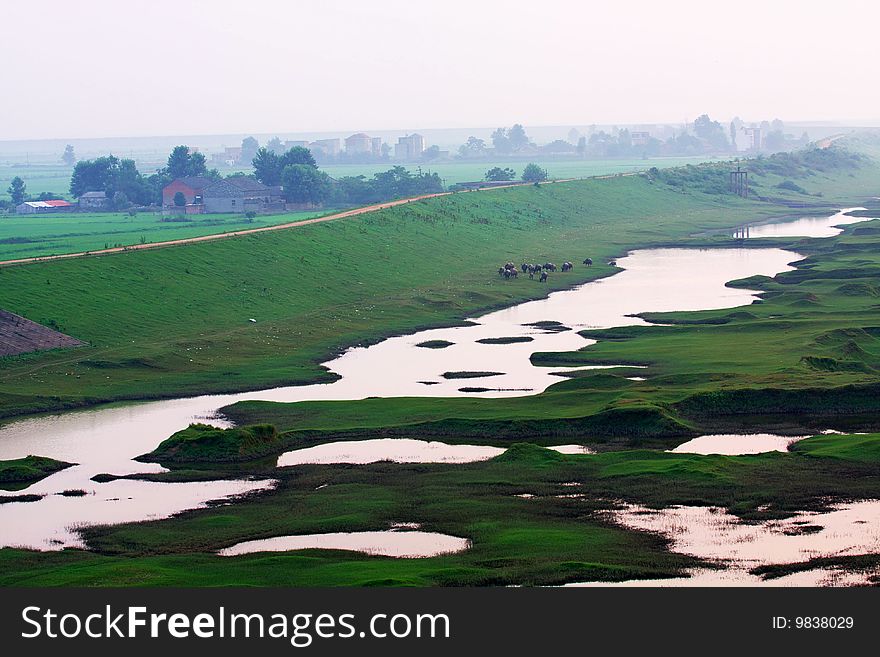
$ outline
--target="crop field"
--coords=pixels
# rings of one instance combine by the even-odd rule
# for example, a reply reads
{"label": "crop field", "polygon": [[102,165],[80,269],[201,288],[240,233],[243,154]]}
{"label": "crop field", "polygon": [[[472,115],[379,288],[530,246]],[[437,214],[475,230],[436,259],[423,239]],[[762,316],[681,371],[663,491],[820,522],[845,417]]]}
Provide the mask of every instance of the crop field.
{"label": "crop field", "polygon": [[[663,168],[698,163],[707,160],[706,156],[653,158],[649,159],[622,159],[586,160],[535,156],[534,161],[547,170],[551,178],[576,178],[644,170],[653,167]],[[37,164],[28,165],[12,164],[0,166],[0,199],[9,199],[7,190],[13,177],[19,176],[26,182],[28,193],[35,196],[41,192],[49,192],[70,198],[69,189],[71,168],[59,165]],[[511,167],[520,176],[527,161],[502,161],[488,162],[448,162],[433,164],[404,163],[405,167],[414,172],[420,167],[424,171],[437,172],[447,185],[468,181],[478,181],[483,179],[486,171],[494,167]],[[390,161],[376,164],[327,164],[320,167],[332,177],[353,176],[369,176],[387,170],[397,163]],[[249,166],[221,170],[223,176],[235,172],[253,173]],[[144,167],[141,172],[146,176],[154,172],[151,167]]]}
{"label": "crop field", "polygon": [[301,212],[270,215],[258,215],[251,220],[240,214],[189,215],[189,221],[169,221],[159,213],[139,213],[133,217],[125,213],[84,213],[73,212],[41,215],[0,215],[0,260],[5,260],[86,251],[179,239],[279,224],[318,216],[321,212]]}

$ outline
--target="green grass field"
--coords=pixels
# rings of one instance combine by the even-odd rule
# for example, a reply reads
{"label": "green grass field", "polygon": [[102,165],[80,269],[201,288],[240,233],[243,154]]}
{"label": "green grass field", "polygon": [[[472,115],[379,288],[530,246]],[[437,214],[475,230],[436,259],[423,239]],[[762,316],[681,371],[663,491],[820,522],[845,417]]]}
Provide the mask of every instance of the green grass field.
{"label": "green grass field", "polygon": [[[0,416],[104,401],[239,390],[322,380],[328,376],[317,364],[345,347],[428,326],[449,325],[474,312],[541,296],[550,290],[611,273],[605,264],[552,278],[549,287],[526,279],[509,282],[497,278],[497,263],[527,257],[579,261],[588,254],[599,264],[634,247],[683,239],[692,233],[783,214],[785,207],[729,196],[680,191],[641,176],[465,193],[413,203],[353,219],[200,244],[0,269],[0,307],[54,327],[89,344],[79,349],[9,358],[0,362]],[[834,185],[870,188],[877,171],[868,166],[855,172],[815,175],[807,181],[812,189],[826,192],[824,203],[834,204]]]}
{"label": "green grass field", "polygon": [[0,215],[0,260],[23,258],[96,250],[117,246],[124,246],[173,240],[285,223],[319,216],[322,212],[300,212],[257,216],[251,220],[240,214],[190,215],[191,222],[165,221],[160,213],[138,213],[134,218],[125,213],[80,213],[74,212],[42,215]]}
{"label": "green grass field", "polygon": [[[667,551],[667,541],[653,534],[628,531],[608,523],[598,512],[622,500],[657,506],[680,504],[725,506],[746,519],[767,520],[805,509],[823,509],[832,498],[875,496],[880,479],[880,465],[876,458],[880,435],[860,437],[870,456],[855,460],[847,458],[847,435],[806,440],[796,453],[734,457],[675,454],[643,450],[568,457],[522,442],[491,461],[468,464],[413,465],[384,463],[360,466],[304,466],[266,471],[280,480],[275,491],[229,505],[189,512],[167,520],[85,530],[91,550],[44,553],[0,548],[0,586],[380,586],[545,585],[588,580],[613,581],[681,575],[683,568],[701,565],[697,559]],[[288,534],[381,530],[396,522],[419,522],[424,529],[469,538],[473,546],[463,553],[423,559],[393,559],[341,551],[313,550],[220,557],[213,552],[241,541]],[[572,490],[585,495],[570,498]]]}
{"label": "green grass field", "polygon": [[[166,520],[85,530],[90,550],[43,554],[17,549],[0,549],[0,585],[206,585],[545,585],[574,581],[669,577],[702,563],[669,550],[663,538],[610,525],[600,513],[620,500],[660,507],[672,504],[718,505],[747,520],[760,521],[825,507],[834,500],[874,498],[880,484],[880,434],[814,437],[790,452],[736,457],[675,454],[663,451],[698,433],[770,430],[807,434],[829,427],[876,432],[880,408],[880,335],[876,323],[880,285],[880,221],[852,225],[836,238],[764,240],[762,245],[792,248],[808,255],[791,273],[741,282],[764,291],[764,299],[743,309],[651,315],[666,326],[620,328],[591,334],[601,341],[579,352],[535,355],[547,367],[573,363],[632,362],[646,365],[644,382],[607,372],[582,372],[536,396],[512,399],[370,399],[349,402],[241,403],[227,410],[239,423],[268,423],[277,429],[185,430],[155,455],[176,469],[147,479],[178,481],[243,474],[278,477],[277,489],[228,505],[194,511]],[[589,254],[599,264],[632,248],[651,245],[734,246],[730,238],[705,232],[788,212],[782,205],[671,187],[641,176],[469,193],[414,203],[360,218],[216,242],[0,269],[0,306],[89,341],[89,347],[0,360],[0,412],[10,415],[105,400],[258,387],[323,377],[317,362],[340,349],[420,327],[450,324],[478,310],[545,295],[549,290],[611,273],[603,264],[552,279],[549,287],[526,279],[505,282],[496,275],[497,263],[528,256],[575,260]],[[419,522],[423,529],[469,538],[474,545],[463,553],[427,559],[395,559],[317,550],[224,558],[213,553],[240,541],[287,534],[385,529],[395,522]],[[307,465],[277,470],[272,455],[293,447],[379,436],[427,438],[505,446],[509,451],[490,461],[467,464]],[[799,182],[829,209],[877,193],[878,167],[869,162],[856,170],[814,172]],[[537,446],[577,441],[600,449],[596,455],[565,456]],[[821,561],[854,568],[877,566],[876,554]],[[775,189],[779,176],[758,177],[757,189]],[[761,571],[778,575],[800,565]]]}
{"label": "green grass field", "polygon": [[880,431],[880,330],[875,323],[880,287],[880,221],[851,226],[845,235],[831,240],[791,240],[790,246],[811,254],[797,269],[770,279],[759,277],[747,280],[748,287],[764,290],[763,302],[742,309],[647,315],[665,326],[635,327],[581,332],[599,342],[574,353],[535,353],[533,363],[550,367],[596,364],[638,363],[646,368],[638,371],[648,381],[629,381],[625,372],[613,373],[584,371],[536,396],[506,399],[383,399],[285,404],[255,401],[236,404],[223,411],[241,424],[268,422],[287,432],[278,451],[335,440],[382,436],[432,439],[503,446],[524,439],[547,446],[575,440],[599,449],[627,447],[672,448],[685,436],[712,433],[770,431],[801,435],[831,427]]}
{"label": "green grass field", "polygon": [[17,176],[22,178],[27,186],[27,192],[34,196],[42,192],[49,192],[69,198],[69,190],[72,168],[58,164],[54,165],[34,164],[36,165],[12,164],[0,166],[0,200],[9,200],[8,189],[13,178]]}

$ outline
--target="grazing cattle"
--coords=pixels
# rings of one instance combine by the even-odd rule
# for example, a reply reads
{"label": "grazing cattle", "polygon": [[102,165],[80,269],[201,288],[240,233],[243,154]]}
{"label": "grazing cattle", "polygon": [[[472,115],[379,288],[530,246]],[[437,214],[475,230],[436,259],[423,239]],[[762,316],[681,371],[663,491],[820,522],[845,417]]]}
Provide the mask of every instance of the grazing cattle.
{"label": "grazing cattle", "polygon": [[522,263],[521,266],[522,273],[526,273],[527,272],[530,265],[526,263]]}
{"label": "grazing cattle", "polygon": [[534,273],[535,271],[533,267],[530,267],[528,271],[530,281],[531,280],[534,278]]}
{"label": "grazing cattle", "polygon": [[566,272],[571,270],[573,267],[572,263],[568,261],[567,261],[563,263],[562,268],[562,272]]}
{"label": "grazing cattle", "polygon": [[500,267],[498,270],[499,277],[500,276],[504,276],[505,272],[507,271],[504,267]]}
{"label": "grazing cattle", "polygon": [[593,263],[592,259],[588,257],[584,259],[583,264],[587,266],[587,267],[591,267]]}
{"label": "grazing cattle", "polygon": [[555,272],[557,268],[555,264],[553,263],[548,263],[550,262],[543,264],[543,269]]}
{"label": "grazing cattle", "polygon": [[542,271],[541,274],[540,278],[540,282],[546,282],[548,278],[548,275],[546,271]]}

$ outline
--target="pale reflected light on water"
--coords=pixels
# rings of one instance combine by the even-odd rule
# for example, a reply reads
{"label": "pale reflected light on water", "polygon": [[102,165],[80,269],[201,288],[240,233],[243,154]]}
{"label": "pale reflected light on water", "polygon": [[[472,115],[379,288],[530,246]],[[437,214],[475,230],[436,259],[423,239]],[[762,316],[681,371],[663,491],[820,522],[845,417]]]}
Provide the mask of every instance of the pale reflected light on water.
{"label": "pale reflected light on water", "polygon": [[[255,482],[226,481],[189,489],[138,481],[126,481],[126,495],[115,495],[113,484],[89,481],[99,472],[119,475],[161,471],[160,467],[131,460],[152,450],[164,439],[192,422],[214,417],[218,408],[243,400],[292,401],[362,399],[369,396],[472,397],[509,397],[536,394],[562,379],[552,373],[578,369],[534,367],[529,356],[538,351],[560,352],[576,350],[594,343],[577,334],[577,329],[646,324],[633,313],[726,308],[749,304],[756,292],[726,287],[728,281],[758,274],[770,276],[793,268],[788,264],[801,258],[798,254],[780,249],[741,249],[656,249],[635,251],[617,261],[623,272],[473,319],[474,325],[425,331],[388,339],[369,347],[351,349],[324,366],[343,377],[332,384],[289,387],[227,395],[214,395],[80,410],[10,422],[0,429],[0,459],[12,459],[34,454],[80,464],[16,493],[46,495],[37,502],[0,504],[0,546],[22,545],[42,549],[62,535],[69,545],[73,528],[83,525],[147,519],[204,504],[206,496],[218,499],[237,494]],[[503,372],[498,377],[467,379],[468,386],[495,389],[480,393],[460,392],[461,380],[444,380],[440,374],[451,371]],[[68,497],[61,508],[55,494],[70,488],[94,492],[95,497]],[[574,331],[541,331],[526,324],[557,320]],[[534,340],[509,344],[483,344],[478,339],[528,336]],[[438,350],[416,347],[426,340],[449,340],[453,346]],[[94,504],[99,498],[119,498],[111,504]],[[504,284],[539,286],[525,279]],[[206,420],[223,427],[222,419]],[[422,381],[438,382],[427,387]]]}
{"label": "pale reflected light on water", "polygon": [[835,236],[844,231],[836,226],[843,226],[872,220],[869,218],[848,216],[844,213],[856,210],[865,210],[861,207],[843,209],[830,217],[817,216],[800,218],[792,221],[753,225],[748,227],[748,238],[788,237],[805,237],[822,238]]}
{"label": "pale reflected light on water", "polygon": [[233,556],[261,552],[274,552],[310,549],[344,550],[362,552],[370,555],[403,558],[424,558],[453,553],[461,552],[469,548],[471,542],[467,539],[432,532],[387,530],[389,531],[375,531],[283,536],[243,542],[219,551],[220,556]]}
{"label": "pale reflected light on water", "polygon": [[[702,569],[692,571],[688,577],[659,580],[642,580],[618,583],[627,586],[711,586],[715,585],[822,586],[848,586],[866,584],[877,571],[845,572],[831,568],[816,568],[774,579],[765,580],[748,572],[758,566],[803,563],[817,558],[854,556],[880,553],[880,500],[867,500],[853,503],[834,505],[828,512],[801,512],[789,518],[758,523],[746,523],[718,507],[674,506],[659,510],[628,504],[620,510],[607,514],[615,523],[626,528],[658,533],[670,539],[672,551],[696,557],[716,564],[720,570]],[[594,582],[577,585],[599,585]]]}

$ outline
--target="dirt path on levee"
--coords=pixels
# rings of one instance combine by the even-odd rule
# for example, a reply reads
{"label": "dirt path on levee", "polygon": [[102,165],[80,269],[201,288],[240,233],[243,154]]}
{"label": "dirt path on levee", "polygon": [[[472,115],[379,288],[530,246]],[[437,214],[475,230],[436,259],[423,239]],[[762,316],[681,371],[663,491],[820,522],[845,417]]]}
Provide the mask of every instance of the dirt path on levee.
{"label": "dirt path on levee", "polygon": [[[319,217],[276,225],[160,242],[139,244],[89,251],[0,261],[0,266],[10,266],[57,260],[94,256],[181,245],[224,239],[272,231],[291,229],[314,224],[354,217],[418,201],[460,193],[481,192],[529,185],[533,183],[513,182],[511,184],[484,188],[478,188],[469,192],[440,192],[375,204]],[[594,176],[593,179],[604,179],[637,175],[634,172]],[[546,181],[542,184],[570,182],[579,178],[568,178]]]}

